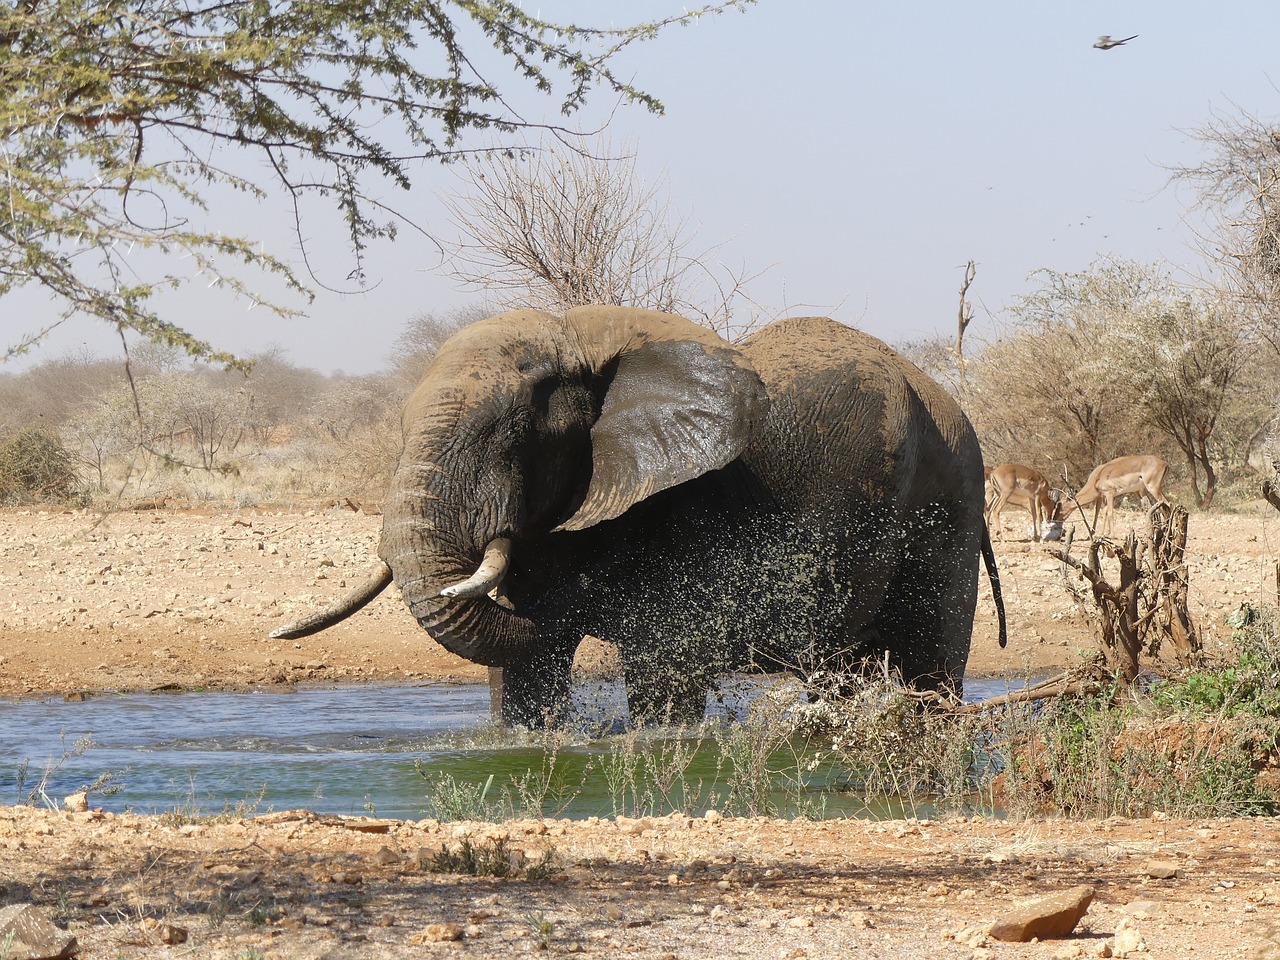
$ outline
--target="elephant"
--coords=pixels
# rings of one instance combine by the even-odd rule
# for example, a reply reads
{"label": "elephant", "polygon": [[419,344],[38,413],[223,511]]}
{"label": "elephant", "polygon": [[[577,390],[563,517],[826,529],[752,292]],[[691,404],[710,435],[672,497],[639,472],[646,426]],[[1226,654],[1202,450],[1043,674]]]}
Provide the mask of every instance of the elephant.
{"label": "elephant", "polygon": [[1002,647],[1006,634],[998,574],[984,519],[984,473],[978,439],[957,402],[925,374],[878,339],[825,317],[777,320],[735,345],[683,317],[631,307],[589,306],[556,315],[530,310],[509,311],[465,327],[442,345],[404,409],[404,447],[384,503],[377,571],[328,609],[272,632],[272,637],[297,637],[318,631],[353,613],[394,580],[418,623],[442,646],[470,661],[503,668],[503,722],[533,727],[565,720],[574,652],[586,634],[618,645],[631,722],[697,723],[718,674],[734,670],[848,671],[883,658],[917,689],[959,693],[969,650],[981,555],[992,583]]}

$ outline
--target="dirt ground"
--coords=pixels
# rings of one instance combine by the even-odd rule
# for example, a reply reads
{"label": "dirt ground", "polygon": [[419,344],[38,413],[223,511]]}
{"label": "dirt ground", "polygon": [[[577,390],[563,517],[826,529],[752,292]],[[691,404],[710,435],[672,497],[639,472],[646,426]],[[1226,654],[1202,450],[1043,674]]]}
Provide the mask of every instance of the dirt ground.
{"label": "dirt ground", "polygon": [[[305,957],[498,956],[541,951],[654,957],[1101,957],[1142,940],[1150,957],[1280,957],[1280,823],[1263,819],[1188,822],[1161,818],[1097,821],[797,822],[725,818],[519,822],[491,825],[336,818],[289,810],[231,822],[0,807],[0,907],[28,903],[66,924],[84,956]],[[0,697],[75,695],[83,691],[212,688],[484,677],[483,670],[443,652],[419,630],[393,591],[335,629],[300,641],[270,641],[268,631],[322,603],[360,575],[376,544],[380,518],[335,507],[302,512],[248,511],[220,514],[156,509],[115,513],[16,511],[0,513]],[[1068,665],[1092,645],[1088,627],[1057,561],[1015,534],[1008,516],[1010,539],[996,545],[1010,622],[1010,646],[998,649],[988,588],[982,589],[969,676],[1036,676]],[[1228,636],[1223,618],[1244,601],[1274,603],[1280,515],[1259,510],[1190,518],[1191,606],[1212,650]],[[1097,891],[1088,914],[1068,939],[1016,945],[987,938],[983,929],[1025,899],[1083,884]],[[549,877],[498,880],[438,873],[424,867],[433,853],[466,837],[482,843],[500,833],[528,864],[552,856]]]}

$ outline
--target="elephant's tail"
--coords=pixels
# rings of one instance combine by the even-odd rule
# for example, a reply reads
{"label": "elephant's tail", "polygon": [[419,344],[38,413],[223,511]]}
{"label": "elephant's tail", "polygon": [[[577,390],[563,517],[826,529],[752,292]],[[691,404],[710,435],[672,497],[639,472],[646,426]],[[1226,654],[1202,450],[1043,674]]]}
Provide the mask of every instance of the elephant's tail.
{"label": "elephant's tail", "polygon": [[1007,646],[1007,624],[998,569],[989,531],[984,524],[982,535],[981,549],[983,558],[992,588],[992,595],[997,611],[999,634],[999,644],[1002,649]]}
{"label": "elephant's tail", "polygon": [[364,607],[386,588],[392,581],[391,568],[380,559],[378,569],[346,595],[327,607],[309,616],[271,631],[269,637],[291,639],[307,636],[332,626]]}

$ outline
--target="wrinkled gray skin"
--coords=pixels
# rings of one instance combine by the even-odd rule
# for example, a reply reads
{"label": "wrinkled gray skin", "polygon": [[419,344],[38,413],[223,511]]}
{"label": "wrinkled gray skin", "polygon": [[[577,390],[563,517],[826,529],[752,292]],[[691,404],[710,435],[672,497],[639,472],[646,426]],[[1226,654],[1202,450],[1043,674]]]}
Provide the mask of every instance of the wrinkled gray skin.
{"label": "wrinkled gray skin", "polygon": [[[891,664],[920,689],[959,688],[969,649],[981,552],[996,577],[983,522],[983,459],[972,427],[953,399],[919,370],[872,337],[822,317],[775,322],[736,347],[683,318],[626,308],[588,307],[557,317],[530,311],[503,314],[465,328],[443,345],[404,411],[405,446],[385,505],[380,552],[415,617],[434,639],[464,659],[504,668],[503,720],[533,726],[565,718],[571,658],[585,633],[618,643],[633,721],[697,721],[716,673],[739,668],[851,669],[888,651]],[[510,565],[499,589],[471,598],[442,598],[441,590],[471,577],[495,537],[512,541]],[[275,636],[299,636],[342,618],[368,598],[359,596],[308,623],[280,629]]]}

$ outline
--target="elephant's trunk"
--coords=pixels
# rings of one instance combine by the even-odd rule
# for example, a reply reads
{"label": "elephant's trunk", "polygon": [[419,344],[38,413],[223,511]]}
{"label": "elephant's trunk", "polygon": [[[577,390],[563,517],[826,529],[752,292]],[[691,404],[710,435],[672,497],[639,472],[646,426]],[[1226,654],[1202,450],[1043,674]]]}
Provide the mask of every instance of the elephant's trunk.
{"label": "elephant's trunk", "polygon": [[459,538],[442,533],[440,527],[425,516],[416,494],[398,495],[394,492],[385,512],[381,554],[392,570],[403,597],[419,624],[445,649],[470,661],[490,666],[505,666],[528,659],[535,648],[536,628],[532,622],[490,598],[490,592],[498,592],[510,550],[509,541],[494,548],[490,542],[483,558],[475,556],[475,549],[455,541]]}

